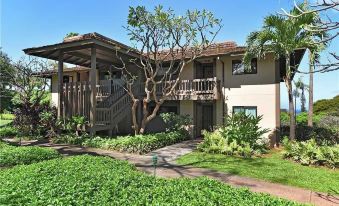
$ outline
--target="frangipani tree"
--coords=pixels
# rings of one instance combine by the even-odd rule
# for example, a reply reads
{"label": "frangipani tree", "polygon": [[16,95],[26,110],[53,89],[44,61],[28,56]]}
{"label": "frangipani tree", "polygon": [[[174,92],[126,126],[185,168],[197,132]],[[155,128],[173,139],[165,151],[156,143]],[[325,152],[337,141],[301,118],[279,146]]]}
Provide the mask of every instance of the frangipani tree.
{"label": "frangipani tree", "polygon": [[[267,16],[264,20],[261,30],[250,33],[247,39],[247,52],[245,53],[244,60],[245,64],[250,64],[252,58],[256,57],[259,58],[265,58],[265,54],[272,53],[276,59],[284,59],[285,63],[285,72],[283,75],[284,82],[287,88],[289,105],[290,127],[290,139],[295,140],[295,127],[296,129],[295,115],[293,97],[293,86],[292,81],[294,76],[297,71],[299,65],[291,66],[291,58],[295,53],[297,49],[309,49],[312,51],[319,49],[319,45],[315,44],[314,38],[322,38],[322,33],[312,32],[304,29],[305,25],[310,25],[319,20],[317,13],[310,13],[303,15],[297,17],[299,18],[294,18],[284,15],[279,14]],[[295,8],[290,11],[291,14],[296,16],[300,14],[301,10]],[[306,9],[302,3],[299,7],[300,8]]]}
{"label": "frangipani tree", "polygon": [[[120,57],[122,64],[122,74],[127,84],[126,89],[132,100],[132,118],[135,134],[141,134],[145,132],[146,125],[155,117],[160,107],[174,92],[180,80],[181,74],[185,66],[192,62],[205,50],[211,45],[214,39],[222,27],[220,19],[216,19],[212,13],[205,10],[199,11],[187,11],[184,15],[180,16],[176,15],[172,9],[165,10],[162,6],[155,7],[154,11],[148,11],[145,7],[140,6],[136,7],[130,7],[128,18],[128,26],[126,27],[131,41],[140,55],[136,58],[127,61]],[[141,123],[137,119],[136,113],[139,102],[142,102],[142,109],[143,113]],[[134,88],[136,84],[140,84],[144,93],[141,98],[137,96]],[[133,64],[139,72],[132,71],[128,65]],[[151,110],[149,106],[151,102],[155,102],[155,107]]]}

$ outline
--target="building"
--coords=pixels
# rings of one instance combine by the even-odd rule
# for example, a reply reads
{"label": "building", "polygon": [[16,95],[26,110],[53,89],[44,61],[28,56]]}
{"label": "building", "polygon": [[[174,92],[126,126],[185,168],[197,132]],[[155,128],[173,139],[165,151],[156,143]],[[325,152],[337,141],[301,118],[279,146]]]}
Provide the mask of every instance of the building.
{"label": "building", "polygon": [[[241,62],[246,48],[237,45],[233,42],[215,43],[207,49],[196,61],[187,65],[183,70],[178,88],[172,98],[166,101],[161,108],[159,112],[174,112],[192,117],[193,121],[192,131],[194,136],[199,136],[203,129],[210,129],[223,123],[225,115],[240,111],[257,116],[263,114],[263,119],[260,124],[264,128],[268,128],[273,132],[280,127],[280,85],[285,61],[281,59],[274,59],[274,55],[267,55],[265,59],[253,59],[249,70],[245,70]],[[111,66],[121,64],[120,60],[115,53],[118,51],[122,59],[134,58],[138,57],[138,52],[125,45],[97,33],[90,33],[65,39],[62,43],[32,48],[24,49],[25,54],[59,61],[58,70],[46,72],[44,75],[52,79],[52,90],[53,102],[58,108],[58,116],[63,117],[69,117],[73,115],[82,115],[87,117],[90,123],[90,129],[93,133],[103,131],[114,131],[120,133],[131,133],[131,115],[130,98],[122,87],[121,72]],[[157,117],[147,127],[147,131],[159,131],[163,129],[162,121]],[[295,56],[291,56],[291,64],[298,66],[305,51],[301,49],[295,52]],[[69,63],[79,66],[69,69],[63,69],[63,63]],[[273,145],[276,133],[270,136]]]}

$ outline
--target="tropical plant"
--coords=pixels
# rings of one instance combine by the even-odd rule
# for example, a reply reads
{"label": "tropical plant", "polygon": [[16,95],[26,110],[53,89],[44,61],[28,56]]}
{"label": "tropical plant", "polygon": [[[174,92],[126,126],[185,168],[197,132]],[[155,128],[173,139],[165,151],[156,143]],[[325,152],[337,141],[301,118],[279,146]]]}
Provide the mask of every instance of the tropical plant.
{"label": "tropical plant", "polygon": [[67,33],[65,37],[65,38],[74,37],[72,36],[77,36],[80,34],[76,32],[69,32],[71,33]]}
{"label": "tropical plant", "polygon": [[289,158],[304,165],[322,165],[334,168],[339,168],[339,145],[329,146],[323,145],[325,146],[319,146],[315,140],[311,139],[304,142],[296,142],[290,141],[285,136],[283,143],[285,149],[284,156],[285,158]]}
{"label": "tropical plant", "polygon": [[63,126],[68,133],[74,133],[75,131],[76,136],[80,136],[80,132],[84,131],[84,126],[88,123],[86,119],[86,117],[82,116],[75,115],[65,121],[65,124]]}
{"label": "tropical plant", "polygon": [[236,113],[231,116],[226,116],[225,120],[225,124],[218,129],[212,132],[203,131],[204,138],[203,142],[197,146],[199,150],[208,153],[216,153],[230,155],[237,155],[245,157],[249,157],[256,153],[265,153],[268,143],[262,136],[270,130],[266,129],[259,128],[259,123],[262,119],[262,116],[256,117],[242,113]]}
{"label": "tropical plant", "polygon": [[263,116],[256,117],[252,115],[248,115],[242,112],[238,113],[234,113],[233,115],[227,115],[225,118],[225,124],[219,128],[220,131],[223,137],[227,138],[231,143],[234,139],[238,143],[244,142],[249,144],[251,148],[261,147],[264,143],[268,143],[263,139],[263,135],[269,131],[269,129],[262,129],[259,125],[260,121],[262,120]]}
{"label": "tropical plant", "polygon": [[[291,59],[295,54],[296,50],[302,48],[307,48],[313,51],[319,48],[319,45],[314,44],[314,39],[323,37],[323,32],[311,32],[304,29],[305,25],[310,25],[319,20],[318,13],[310,13],[308,14],[302,15],[297,18],[293,18],[289,16],[279,15],[281,14],[267,16],[264,21],[264,24],[261,30],[250,33],[247,39],[247,50],[244,57],[244,63],[248,65],[250,64],[252,58],[256,57],[259,58],[264,58],[268,53],[272,53],[276,59],[281,59],[285,61],[285,68],[283,68],[284,73],[283,75],[283,79],[287,88],[289,104],[290,126],[290,138],[295,140],[295,126],[296,128],[295,119],[295,115],[293,99],[293,88],[292,81],[294,76],[298,69],[299,65],[291,66]],[[293,15],[297,15],[301,13],[296,7],[289,12]],[[305,10],[307,9],[305,5],[301,4],[298,6]]]}
{"label": "tropical plant", "polygon": [[301,112],[306,112],[306,102],[305,91],[309,88],[307,84],[304,83],[301,77],[296,81],[294,81],[294,82],[296,89],[300,90],[301,91],[300,94],[301,110]]}

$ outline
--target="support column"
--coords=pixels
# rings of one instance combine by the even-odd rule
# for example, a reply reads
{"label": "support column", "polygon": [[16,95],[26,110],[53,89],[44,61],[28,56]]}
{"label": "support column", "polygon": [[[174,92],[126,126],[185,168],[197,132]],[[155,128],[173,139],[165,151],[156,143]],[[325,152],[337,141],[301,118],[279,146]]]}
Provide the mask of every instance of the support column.
{"label": "support column", "polygon": [[64,52],[60,51],[58,61],[58,111],[57,116],[58,114],[58,119],[61,119],[63,115],[63,53]]}
{"label": "support column", "polygon": [[90,131],[91,135],[95,135],[96,111],[96,93],[97,95],[96,86],[97,75],[96,64],[96,49],[97,48],[93,47],[91,49],[91,67],[89,75],[90,86],[91,88],[90,100],[91,104],[90,111],[90,121],[91,129]]}

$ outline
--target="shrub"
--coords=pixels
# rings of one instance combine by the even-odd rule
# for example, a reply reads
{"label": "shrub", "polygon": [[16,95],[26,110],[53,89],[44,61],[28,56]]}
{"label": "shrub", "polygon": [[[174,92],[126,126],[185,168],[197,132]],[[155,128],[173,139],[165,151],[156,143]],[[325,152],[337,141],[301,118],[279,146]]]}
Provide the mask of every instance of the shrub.
{"label": "shrub", "polygon": [[144,154],[152,151],[156,149],[180,142],[187,139],[187,135],[180,132],[170,132],[168,133],[164,133],[148,134],[132,136],[123,136],[114,138],[91,137],[88,135],[77,136],[75,135],[63,135],[60,137],[53,139],[53,143],[58,143],[75,144],[90,147],[101,148],[103,149],[114,150],[122,152],[135,153]]}
{"label": "shrub", "polygon": [[7,137],[11,137],[16,136],[18,132],[16,128],[12,126],[3,126],[5,127],[0,127],[0,138]]}
{"label": "shrub", "polygon": [[283,155],[285,158],[289,158],[304,165],[322,165],[334,168],[337,168],[339,165],[339,145],[331,146],[319,146],[314,139],[308,140],[304,142],[292,142],[287,139],[289,138],[284,138],[283,142],[284,148],[285,146],[285,151]]}
{"label": "shrub", "polygon": [[[30,105],[30,103],[25,103],[28,105],[19,105],[19,107],[18,108],[14,110],[15,117],[14,121],[14,125],[18,130],[20,135],[27,136],[46,135],[51,130],[50,125],[55,123],[56,109],[55,107],[51,107],[50,108],[49,103],[44,103],[36,105],[37,106]],[[53,113],[49,116],[51,117],[50,119],[46,119],[44,115],[44,114],[48,113]]]}
{"label": "shrub", "polygon": [[263,194],[251,192],[247,189],[243,188],[234,188],[221,182],[204,177],[193,179],[185,178],[171,179],[155,178],[137,170],[125,161],[121,161],[106,157],[96,157],[85,155],[61,159],[57,159],[24,166],[20,166],[6,170],[0,171],[0,204],[13,205],[127,205],[281,205],[299,205],[296,203]]}
{"label": "shrub", "polygon": [[236,113],[231,116],[227,116],[225,122],[226,122],[224,126],[220,127],[220,130],[223,137],[227,137],[230,142],[234,141],[235,140],[238,144],[242,142],[248,143],[249,144],[251,148],[261,147],[263,144],[263,135],[269,131],[268,129],[263,129],[259,126],[259,122],[262,120],[262,116],[255,117],[251,115],[247,115],[244,113]]}
{"label": "shrub", "polygon": [[[317,115],[318,120],[315,123],[313,127],[309,127],[305,124],[307,123],[301,124],[297,124],[296,131],[296,140],[301,141],[305,141],[311,139],[315,139],[318,144],[338,144],[339,142],[339,117],[335,116],[325,115]],[[281,126],[281,136],[289,136],[289,125],[283,124]]]}
{"label": "shrub", "polygon": [[52,149],[48,148],[43,148],[35,146],[19,146],[21,147],[8,145],[5,143],[1,143],[0,146],[0,167],[12,166],[22,164],[30,164],[32,163],[41,161],[55,158],[60,157],[59,153],[56,151]]}
{"label": "shrub", "polygon": [[316,114],[321,113],[325,113],[334,116],[339,116],[339,94],[331,99],[327,99],[319,100],[314,103],[314,107],[313,107],[315,115]]}
{"label": "shrub", "polygon": [[62,125],[66,131],[66,132],[70,134],[71,133],[75,133],[78,137],[80,134],[80,133],[83,129],[83,128],[87,123],[86,118],[83,116],[72,116],[71,118],[67,119],[64,125]]}
{"label": "shrub", "polygon": [[255,152],[251,147],[249,143],[243,141],[239,143],[234,139],[231,141],[226,137],[223,136],[219,130],[215,130],[217,131],[211,132],[204,131],[203,133],[204,137],[204,141],[198,145],[197,149],[203,152],[210,153],[220,154],[231,155],[236,155],[246,157],[251,157]]}
{"label": "shrub", "polygon": [[238,113],[231,116],[226,117],[226,124],[214,132],[210,132],[204,131],[204,140],[198,147],[199,150],[204,152],[211,153],[216,153],[230,155],[241,155],[239,156],[249,157],[256,153],[260,154],[266,151],[267,146],[267,142],[263,139],[262,135],[269,131],[268,129],[262,129],[258,126],[263,116],[255,117],[251,116],[244,113]]}

